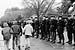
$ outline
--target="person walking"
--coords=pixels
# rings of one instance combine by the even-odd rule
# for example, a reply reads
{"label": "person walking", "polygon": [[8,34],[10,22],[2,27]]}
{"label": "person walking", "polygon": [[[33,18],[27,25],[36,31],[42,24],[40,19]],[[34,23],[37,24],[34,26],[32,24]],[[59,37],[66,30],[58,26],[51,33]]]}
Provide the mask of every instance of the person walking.
{"label": "person walking", "polygon": [[30,20],[26,21],[26,24],[24,28],[25,37],[26,43],[26,48],[24,49],[30,48],[30,37],[31,37],[33,32],[33,28],[31,24],[32,22],[33,21]]}
{"label": "person walking", "polygon": [[63,18],[61,17],[63,16],[59,16],[58,25],[57,29],[59,40],[58,44],[59,42],[60,44],[63,39],[63,43],[62,43],[64,46],[64,33],[63,35],[64,31],[65,23]]}
{"label": "person walking", "polygon": [[23,50],[25,49],[25,33],[23,32],[24,30],[23,31],[24,27],[23,23],[21,23],[21,27],[22,31],[20,39],[20,49]]}
{"label": "person walking", "polygon": [[10,30],[12,29],[7,25],[9,24],[5,23],[3,24],[4,28],[2,29],[2,33],[4,41],[5,46],[7,50],[10,50],[9,46],[11,37]]}
{"label": "person walking", "polygon": [[22,31],[21,27],[17,22],[13,22],[13,24],[11,28],[12,28],[13,32],[12,35],[13,33],[13,49],[16,49],[14,48],[15,46],[15,41],[16,43],[16,47],[18,47],[19,49],[20,50],[20,37]]}

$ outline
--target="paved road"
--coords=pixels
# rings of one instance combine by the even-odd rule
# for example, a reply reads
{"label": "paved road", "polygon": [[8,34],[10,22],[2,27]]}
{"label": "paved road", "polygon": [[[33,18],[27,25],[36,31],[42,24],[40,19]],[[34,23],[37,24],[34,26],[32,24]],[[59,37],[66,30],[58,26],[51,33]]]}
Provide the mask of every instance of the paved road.
{"label": "paved road", "polygon": [[[41,40],[38,38],[39,39],[33,38],[31,38],[31,46],[30,50],[75,50],[75,49],[71,49],[73,48],[67,44],[65,44],[63,48],[59,48],[61,47],[57,48],[59,45],[51,44],[52,43],[45,41],[47,40]],[[7,49],[3,46],[4,42],[2,41],[0,41],[0,50],[5,50]],[[65,37],[65,43],[67,40],[66,33],[66,31],[64,35]],[[58,42],[58,38],[57,36],[57,40]],[[55,46],[56,48],[52,47]],[[18,50],[17,47],[16,50]],[[23,47],[22,50],[24,50]]]}
{"label": "paved road", "polygon": [[[59,48],[57,47],[62,45],[55,44],[57,45],[53,44],[50,44],[52,43],[45,41],[47,40],[42,40],[34,38],[32,38],[31,43],[31,50],[75,50],[75,49],[73,49],[70,45],[65,43],[64,47],[63,48],[59,47]],[[64,33],[65,41],[65,42],[68,41],[67,34],[66,30]],[[57,37],[57,42],[58,40],[58,35]],[[73,41],[73,43],[74,43],[74,42]],[[54,47],[53,48],[53,46],[54,46]],[[55,47],[57,48],[54,48]]]}
{"label": "paved road", "polygon": [[[33,38],[31,42],[31,50],[75,50],[75,49],[71,49],[73,48],[71,47],[67,44],[65,44],[64,48],[59,47],[58,49],[57,46],[60,46],[58,45],[51,44],[51,43],[44,40],[37,39]],[[56,47],[56,48],[53,48],[53,45]]]}

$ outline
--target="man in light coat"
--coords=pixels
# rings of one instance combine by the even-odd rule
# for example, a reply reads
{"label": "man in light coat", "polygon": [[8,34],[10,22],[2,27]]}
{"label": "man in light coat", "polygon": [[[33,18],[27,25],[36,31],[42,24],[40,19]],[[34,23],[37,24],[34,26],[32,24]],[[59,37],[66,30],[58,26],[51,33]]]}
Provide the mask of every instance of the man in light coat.
{"label": "man in light coat", "polygon": [[26,21],[26,26],[25,24],[24,30],[26,41],[26,48],[30,48],[30,37],[32,36],[33,28],[31,24],[32,23],[31,20],[27,20],[29,21]]}

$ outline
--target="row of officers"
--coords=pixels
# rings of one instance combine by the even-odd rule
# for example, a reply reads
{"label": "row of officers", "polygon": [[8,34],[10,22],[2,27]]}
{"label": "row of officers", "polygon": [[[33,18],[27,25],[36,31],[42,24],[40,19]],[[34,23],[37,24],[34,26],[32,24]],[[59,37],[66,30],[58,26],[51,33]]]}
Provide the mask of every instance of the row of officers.
{"label": "row of officers", "polygon": [[[37,36],[35,37],[38,38],[40,37],[39,34],[40,36],[41,34],[41,38],[39,39],[50,41],[52,43],[56,43],[56,42],[64,45],[65,43],[65,41],[64,43],[65,39],[64,34],[67,32],[68,41],[66,43],[71,44],[72,44],[72,40],[74,40],[74,44],[73,44],[75,47],[75,16],[74,14],[72,18],[71,15],[68,15],[67,18],[64,18],[61,16],[58,17],[52,16],[49,18],[48,16],[44,16],[42,19],[42,20],[39,21],[38,18],[33,19],[33,23],[32,24],[34,31],[32,34],[32,38],[33,37]],[[12,22],[6,22],[10,25],[8,26],[11,27],[12,26]],[[58,39],[56,39],[57,35],[59,38],[59,42],[55,41]],[[25,24],[27,23],[23,22],[23,26],[27,25]],[[19,22],[20,25],[22,22]],[[73,37],[74,37],[74,38],[73,39]]]}
{"label": "row of officers", "polygon": [[[56,36],[60,37],[59,38],[59,42],[57,43],[62,43],[64,46],[64,39],[65,41],[64,37],[64,33],[67,32],[68,41],[65,43],[72,44],[72,40],[74,39],[74,43],[73,45],[75,46],[75,16],[74,14],[72,18],[71,15],[67,15],[69,16],[66,18],[61,17],[63,16],[59,16],[57,19],[55,16],[51,16],[49,19],[47,16],[44,16],[42,20],[41,21],[41,22],[36,18],[32,24],[32,25],[34,29],[33,37],[34,37],[36,32],[36,38],[39,38],[39,35],[40,33],[41,37],[40,39],[46,40],[45,39],[48,41],[49,41],[53,43],[56,43]],[[74,35],[74,38],[73,37]]]}

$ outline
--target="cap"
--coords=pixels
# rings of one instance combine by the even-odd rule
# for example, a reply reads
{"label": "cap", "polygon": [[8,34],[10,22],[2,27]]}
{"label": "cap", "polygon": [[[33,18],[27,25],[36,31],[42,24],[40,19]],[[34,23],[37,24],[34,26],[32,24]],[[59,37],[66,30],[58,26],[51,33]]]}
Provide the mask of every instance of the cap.
{"label": "cap", "polygon": [[8,24],[6,23],[3,24],[4,27],[8,27]]}
{"label": "cap", "polygon": [[26,23],[33,23],[33,21],[31,20],[27,20]]}

